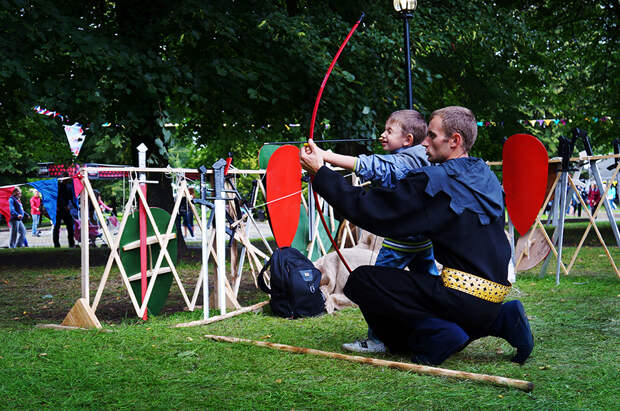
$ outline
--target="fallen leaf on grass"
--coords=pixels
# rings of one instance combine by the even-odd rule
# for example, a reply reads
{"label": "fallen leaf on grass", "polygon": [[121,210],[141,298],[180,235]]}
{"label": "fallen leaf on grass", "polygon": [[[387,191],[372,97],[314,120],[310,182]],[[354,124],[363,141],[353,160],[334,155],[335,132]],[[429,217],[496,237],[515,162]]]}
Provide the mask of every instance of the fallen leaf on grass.
{"label": "fallen leaf on grass", "polygon": [[498,394],[498,398],[503,399],[504,397],[504,396],[500,394],[499,396]]}
{"label": "fallen leaf on grass", "polygon": [[193,341],[193,338],[188,336],[187,339],[189,341]]}
{"label": "fallen leaf on grass", "polygon": [[282,383],[282,379],[276,379],[275,382],[279,384]]}
{"label": "fallen leaf on grass", "polygon": [[271,335],[265,335],[261,337],[258,339],[262,340],[271,338]]}
{"label": "fallen leaf on grass", "polygon": [[545,366],[540,366],[539,369],[541,370],[545,370],[550,369],[550,366],[548,365],[543,365]]}
{"label": "fallen leaf on grass", "polygon": [[47,353],[40,353],[39,356],[42,357],[47,356]]}

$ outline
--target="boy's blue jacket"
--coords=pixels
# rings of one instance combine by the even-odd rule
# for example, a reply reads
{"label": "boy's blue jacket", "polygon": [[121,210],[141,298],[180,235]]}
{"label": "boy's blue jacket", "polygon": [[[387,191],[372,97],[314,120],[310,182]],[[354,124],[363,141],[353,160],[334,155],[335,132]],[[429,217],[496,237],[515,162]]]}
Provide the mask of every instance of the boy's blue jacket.
{"label": "boy's blue jacket", "polygon": [[417,145],[412,147],[402,148],[390,154],[380,155],[381,154],[367,155],[360,155],[357,159],[355,166],[355,172],[362,181],[372,181],[385,188],[394,188],[397,181],[403,179],[411,172],[419,168],[430,165],[425,152],[425,148],[421,145]]}

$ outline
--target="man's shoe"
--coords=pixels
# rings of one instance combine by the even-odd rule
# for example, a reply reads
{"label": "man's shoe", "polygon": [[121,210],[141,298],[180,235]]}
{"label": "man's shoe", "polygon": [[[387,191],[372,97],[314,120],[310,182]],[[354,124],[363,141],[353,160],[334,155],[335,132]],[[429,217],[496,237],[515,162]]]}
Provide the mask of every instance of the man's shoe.
{"label": "man's shoe", "polygon": [[364,353],[386,353],[387,350],[383,342],[379,341],[375,341],[370,339],[362,340],[355,341],[351,343],[345,343],[341,346],[345,351]]}
{"label": "man's shoe", "polygon": [[518,299],[502,304],[498,317],[492,327],[492,335],[505,339],[509,344],[517,349],[517,354],[510,360],[520,364],[525,362],[532,352],[534,345],[533,335],[531,331],[529,323],[522,304]]}

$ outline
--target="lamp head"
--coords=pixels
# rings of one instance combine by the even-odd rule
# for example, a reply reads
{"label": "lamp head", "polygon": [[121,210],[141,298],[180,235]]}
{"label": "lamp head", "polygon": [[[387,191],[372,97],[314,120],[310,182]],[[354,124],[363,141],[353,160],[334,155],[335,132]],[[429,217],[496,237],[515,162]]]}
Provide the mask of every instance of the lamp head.
{"label": "lamp head", "polygon": [[417,7],[417,0],[394,0],[393,3],[394,8],[397,12],[408,13],[414,11]]}

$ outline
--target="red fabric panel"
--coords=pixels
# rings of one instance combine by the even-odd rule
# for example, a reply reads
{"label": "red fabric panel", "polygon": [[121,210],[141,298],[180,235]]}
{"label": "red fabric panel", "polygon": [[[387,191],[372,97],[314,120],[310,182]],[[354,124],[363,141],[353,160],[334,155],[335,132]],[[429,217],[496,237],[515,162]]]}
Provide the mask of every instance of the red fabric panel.
{"label": "red fabric panel", "polygon": [[14,186],[10,187],[0,188],[0,212],[5,218],[7,222],[7,226],[10,219],[10,212],[9,199],[14,189]]}

